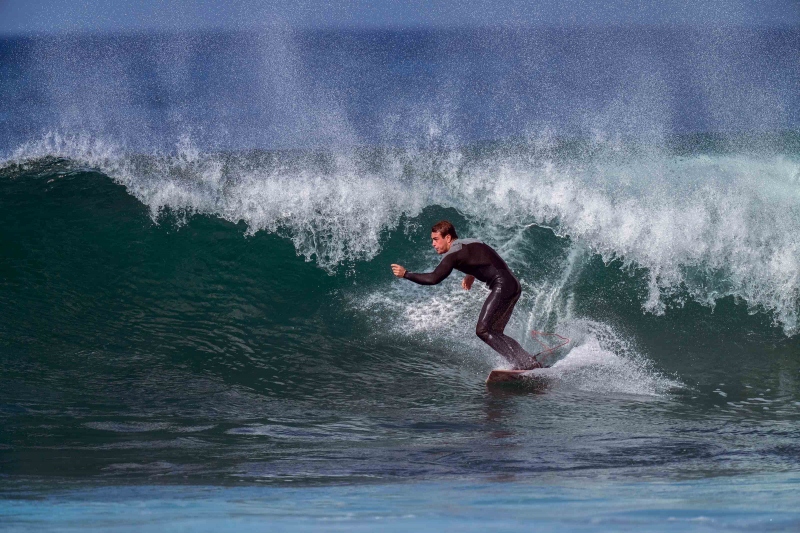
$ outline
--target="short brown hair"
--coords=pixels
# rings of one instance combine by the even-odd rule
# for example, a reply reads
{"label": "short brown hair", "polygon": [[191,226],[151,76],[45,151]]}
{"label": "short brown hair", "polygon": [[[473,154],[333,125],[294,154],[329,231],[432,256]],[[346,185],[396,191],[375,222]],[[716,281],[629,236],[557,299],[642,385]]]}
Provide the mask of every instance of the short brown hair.
{"label": "short brown hair", "polygon": [[431,232],[438,232],[443,237],[450,235],[454,241],[458,238],[454,225],[446,220],[442,220],[433,225]]}

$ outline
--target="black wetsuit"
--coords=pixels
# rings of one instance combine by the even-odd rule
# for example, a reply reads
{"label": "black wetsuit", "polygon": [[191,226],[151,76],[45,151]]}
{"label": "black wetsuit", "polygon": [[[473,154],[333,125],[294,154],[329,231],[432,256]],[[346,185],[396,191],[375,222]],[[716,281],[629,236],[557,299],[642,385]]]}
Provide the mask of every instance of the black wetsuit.
{"label": "black wetsuit", "polygon": [[422,285],[433,285],[441,282],[455,269],[472,276],[488,285],[491,291],[482,308],[476,327],[476,334],[492,348],[510,361],[518,369],[536,368],[540,364],[513,339],[503,333],[521,293],[520,284],[501,257],[489,246],[475,239],[458,239],[453,241],[450,248],[434,271],[430,273],[405,273],[405,278]]}

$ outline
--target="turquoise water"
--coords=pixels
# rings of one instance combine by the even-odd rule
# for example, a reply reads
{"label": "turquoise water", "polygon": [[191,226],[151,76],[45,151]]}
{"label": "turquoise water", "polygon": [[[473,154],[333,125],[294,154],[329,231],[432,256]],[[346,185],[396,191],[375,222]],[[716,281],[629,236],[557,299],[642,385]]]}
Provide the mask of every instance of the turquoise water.
{"label": "turquoise water", "polygon": [[564,486],[555,479],[535,485],[504,479],[486,482],[372,484],[297,488],[285,487],[169,487],[162,486],[112,487],[26,495],[26,499],[5,500],[0,505],[4,531],[52,530],[65,531],[96,529],[111,531],[253,531],[273,530],[288,531],[487,531],[516,531],[522,529],[541,531],[766,531],[796,531],[800,524],[797,496],[800,479],[795,475],[718,478],[674,482],[637,482],[623,483],[593,479]]}

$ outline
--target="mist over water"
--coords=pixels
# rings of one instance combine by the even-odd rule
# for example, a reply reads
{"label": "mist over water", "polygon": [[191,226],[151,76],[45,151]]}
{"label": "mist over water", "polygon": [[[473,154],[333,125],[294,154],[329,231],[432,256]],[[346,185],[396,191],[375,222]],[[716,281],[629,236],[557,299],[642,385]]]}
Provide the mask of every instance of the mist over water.
{"label": "mist over water", "polygon": [[[65,479],[93,484],[139,479],[154,483],[326,483],[489,476],[654,479],[796,471],[800,222],[800,34],[795,29],[531,28],[382,31],[302,31],[270,24],[257,31],[18,38],[0,42],[0,250],[0,418],[0,473],[21,486]],[[461,236],[480,238],[497,249],[520,280],[524,291],[507,331],[531,351],[540,350],[529,331],[558,331],[572,342],[549,357],[545,387],[503,392],[485,390],[486,372],[505,364],[474,336],[475,321],[488,291],[480,283],[467,293],[456,274],[437,287],[421,287],[392,278],[389,263],[401,263],[414,272],[432,269],[439,260],[429,245],[429,225],[444,217],[454,222]]]}

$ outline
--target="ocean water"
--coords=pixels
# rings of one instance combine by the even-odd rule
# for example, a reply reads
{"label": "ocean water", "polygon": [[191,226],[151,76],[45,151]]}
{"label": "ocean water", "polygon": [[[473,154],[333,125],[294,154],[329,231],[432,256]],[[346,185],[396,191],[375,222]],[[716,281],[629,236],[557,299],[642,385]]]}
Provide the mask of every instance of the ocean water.
{"label": "ocean water", "polygon": [[[257,31],[36,37],[0,40],[0,487],[0,529],[257,529],[269,524],[282,529],[495,529],[682,530],[797,529],[800,469],[800,35],[796,29],[671,28],[301,31],[269,23]],[[481,238],[499,251],[521,281],[524,292],[506,331],[535,351],[531,330],[556,331],[572,341],[549,357],[545,381],[514,388],[485,388],[485,376],[504,363],[474,336],[475,321],[488,290],[480,284],[464,292],[457,274],[436,287],[420,287],[391,276],[391,262],[419,272],[437,265],[428,228],[443,217],[454,222],[461,236]]]}

